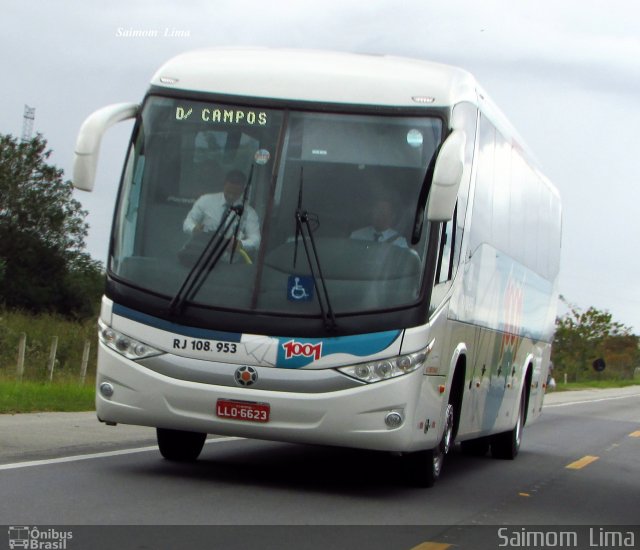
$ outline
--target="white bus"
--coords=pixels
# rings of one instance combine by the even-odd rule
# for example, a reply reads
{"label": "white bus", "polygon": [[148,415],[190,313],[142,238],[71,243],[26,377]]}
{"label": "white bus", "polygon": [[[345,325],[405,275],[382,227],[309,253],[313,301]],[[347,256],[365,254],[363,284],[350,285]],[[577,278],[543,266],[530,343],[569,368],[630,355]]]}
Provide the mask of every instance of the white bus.
{"label": "white bus", "polygon": [[183,54],[171,59],[157,71],[142,104],[117,104],[95,111],[81,127],[76,148],[74,183],[80,190],[93,188],[100,138],[112,123],[136,117],[120,187],[110,243],[106,288],[100,316],[96,411],[101,422],[155,426],[161,455],[170,460],[196,460],[208,434],[388,451],[401,454],[413,482],[428,487],[439,477],[444,457],[456,441],[467,451],[511,459],[518,453],[524,424],[541,413],[556,309],[561,220],[559,194],[534,164],[511,126],[467,71],[438,64],[390,57],[306,51],[212,49]]}

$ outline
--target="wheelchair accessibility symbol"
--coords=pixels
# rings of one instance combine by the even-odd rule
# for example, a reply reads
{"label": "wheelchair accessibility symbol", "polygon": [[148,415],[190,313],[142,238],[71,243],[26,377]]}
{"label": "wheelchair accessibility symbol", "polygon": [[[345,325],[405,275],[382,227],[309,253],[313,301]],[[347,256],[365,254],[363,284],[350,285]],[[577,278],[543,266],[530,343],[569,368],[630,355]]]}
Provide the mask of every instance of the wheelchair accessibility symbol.
{"label": "wheelchair accessibility symbol", "polygon": [[288,287],[287,296],[288,300],[297,302],[310,301],[313,299],[313,286],[314,288],[313,278],[309,276],[301,276],[293,275],[288,277]]}

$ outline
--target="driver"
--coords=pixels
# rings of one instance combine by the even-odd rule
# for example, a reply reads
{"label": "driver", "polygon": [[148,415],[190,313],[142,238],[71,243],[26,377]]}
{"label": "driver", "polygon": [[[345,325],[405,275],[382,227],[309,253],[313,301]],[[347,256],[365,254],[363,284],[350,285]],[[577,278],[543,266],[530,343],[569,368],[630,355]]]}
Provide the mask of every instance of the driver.
{"label": "driver", "polygon": [[[183,230],[190,235],[202,232],[215,232],[219,225],[226,210],[232,206],[241,205],[246,182],[244,174],[238,170],[231,170],[225,177],[223,192],[205,194],[198,198],[183,222]],[[258,215],[252,207],[246,204],[241,219],[237,238],[232,245],[248,251],[255,251],[259,246],[261,238]],[[236,223],[232,223],[227,236],[232,239],[235,231]]]}
{"label": "driver", "polygon": [[396,222],[396,208],[394,202],[388,198],[383,197],[377,199],[370,214],[370,225],[353,231],[350,236],[353,239],[389,243],[398,246],[406,248],[408,247],[407,241],[394,226]]}

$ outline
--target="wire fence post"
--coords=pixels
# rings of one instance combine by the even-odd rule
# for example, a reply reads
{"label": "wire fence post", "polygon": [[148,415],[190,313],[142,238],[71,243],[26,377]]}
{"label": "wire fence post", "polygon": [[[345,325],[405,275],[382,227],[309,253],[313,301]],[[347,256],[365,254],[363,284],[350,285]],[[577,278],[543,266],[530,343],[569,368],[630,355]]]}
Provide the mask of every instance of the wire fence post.
{"label": "wire fence post", "polygon": [[81,368],[81,384],[84,385],[86,377],[87,369],[89,359],[91,344],[90,340],[86,340],[85,342],[82,359]]}
{"label": "wire fence post", "polygon": [[24,367],[26,344],[26,333],[22,332],[20,335],[18,349],[17,374],[18,381],[22,382],[23,377],[24,373]]}
{"label": "wire fence post", "polygon": [[50,354],[48,364],[49,382],[52,382],[56,355],[57,350],[58,338],[56,335],[52,339]]}

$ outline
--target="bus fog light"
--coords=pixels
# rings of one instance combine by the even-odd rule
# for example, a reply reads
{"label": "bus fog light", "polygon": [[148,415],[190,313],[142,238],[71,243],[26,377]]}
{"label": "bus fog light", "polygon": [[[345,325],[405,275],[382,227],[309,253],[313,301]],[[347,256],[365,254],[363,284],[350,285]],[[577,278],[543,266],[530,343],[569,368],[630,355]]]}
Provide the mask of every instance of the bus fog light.
{"label": "bus fog light", "polygon": [[385,420],[385,424],[390,428],[396,428],[400,427],[403,423],[403,417],[398,411],[392,411],[386,414]]}
{"label": "bus fog light", "polygon": [[114,393],[114,390],[113,385],[107,382],[104,382],[100,384],[99,389],[100,392],[104,397],[108,398],[112,397]]}

